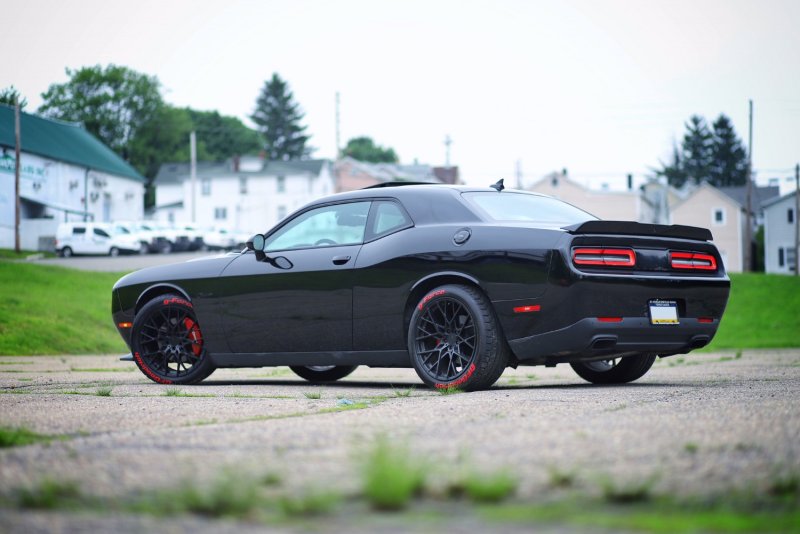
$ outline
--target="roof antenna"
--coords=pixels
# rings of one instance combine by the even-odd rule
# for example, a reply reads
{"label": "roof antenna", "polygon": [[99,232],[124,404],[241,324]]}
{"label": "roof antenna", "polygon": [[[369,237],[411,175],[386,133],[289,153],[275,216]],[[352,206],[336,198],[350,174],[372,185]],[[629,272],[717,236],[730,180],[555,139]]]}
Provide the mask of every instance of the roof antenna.
{"label": "roof antenna", "polygon": [[489,187],[491,187],[495,189],[499,192],[505,189],[503,182],[505,180],[501,178],[494,184]]}

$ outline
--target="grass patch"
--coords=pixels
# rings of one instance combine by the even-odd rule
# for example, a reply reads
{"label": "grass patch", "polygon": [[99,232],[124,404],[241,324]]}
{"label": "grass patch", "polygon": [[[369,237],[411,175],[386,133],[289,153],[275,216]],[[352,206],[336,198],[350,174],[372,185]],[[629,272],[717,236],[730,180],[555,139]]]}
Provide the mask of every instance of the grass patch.
{"label": "grass patch", "polygon": [[322,395],[322,391],[319,391],[315,392],[304,392],[303,395],[308,399],[316,400],[321,399]]}
{"label": "grass patch", "polygon": [[378,438],[372,451],[367,455],[363,471],[363,492],[364,496],[371,506],[378,510],[400,510],[406,507],[414,496],[420,493],[424,486],[424,467],[412,459],[407,448],[391,444],[386,437],[382,436]]}
{"label": "grass patch", "polygon": [[604,505],[595,502],[567,501],[544,505],[510,504],[479,508],[477,514],[485,519],[501,523],[546,524],[570,525],[615,531],[619,530],[645,532],[657,534],[688,534],[700,532],[734,533],[799,532],[800,512],[795,508],[781,508],[766,510],[749,510],[722,505],[702,506],[689,506],[675,502],[665,502],[629,505]]}
{"label": "grass patch", "polygon": [[312,490],[300,496],[283,496],[279,501],[279,506],[284,514],[290,516],[300,516],[321,515],[329,513],[337,506],[341,499],[339,495],[330,491]]}
{"label": "grass patch", "polygon": [[63,268],[0,260],[0,321],[0,354],[11,355],[120,353],[127,350],[110,317],[111,286],[121,277],[119,273],[86,272]]}
{"label": "grass patch", "polygon": [[249,478],[226,473],[209,484],[200,484],[185,482],[176,489],[165,490],[146,495],[131,504],[131,508],[135,511],[164,516],[185,513],[191,513],[211,517],[247,517],[266,504],[260,486],[256,481]]}
{"label": "grass patch", "polygon": [[515,492],[518,485],[518,480],[505,470],[497,473],[480,475],[474,473],[466,479],[464,489],[467,496],[472,500],[476,502],[491,503],[497,503],[502,501],[509,497]]}
{"label": "grass patch", "polygon": [[626,504],[646,502],[652,499],[653,495],[652,491],[658,477],[654,475],[643,480],[631,481],[620,483],[608,477],[601,479],[601,485],[603,498],[610,503],[619,504]]}
{"label": "grass patch", "polygon": [[392,388],[394,396],[397,397],[411,397],[413,392],[415,388],[413,386],[406,389],[401,390],[393,388]]}
{"label": "grass patch", "polygon": [[57,256],[52,252],[44,252],[25,250],[21,250],[20,253],[16,253],[13,249],[4,249],[0,248],[0,259],[25,259],[30,256],[35,255],[41,255],[47,258],[53,258]]}
{"label": "grass patch", "polygon": [[713,351],[723,349],[800,347],[800,338],[796,335],[800,330],[800,315],[789,311],[800,308],[800,277],[751,273],[731,274],[731,292],[728,304],[718,331],[712,343],[704,351]]}
{"label": "grass patch", "polygon": [[445,396],[450,395],[464,393],[464,390],[460,388],[456,387],[444,387],[440,388],[436,388],[436,389],[440,394]]}
{"label": "grass patch", "polygon": [[109,387],[101,387],[103,388],[98,388],[95,393],[96,396],[103,396],[107,397],[111,396],[111,395],[113,388]]}
{"label": "grass patch", "polygon": [[575,471],[565,471],[551,466],[548,470],[548,482],[551,487],[554,488],[566,489],[574,486],[577,478]]}
{"label": "grass patch", "polygon": [[59,509],[84,507],[86,503],[77,483],[69,481],[58,481],[49,479],[45,479],[35,487],[28,489],[22,489],[17,492],[17,501],[20,508],[37,509]]}
{"label": "grass patch", "polygon": [[41,442],[51,442],[53,437],[36,433],[24,427],[12,427],[2,426],[0,429],[0,448],[4,448],[28,445]]}

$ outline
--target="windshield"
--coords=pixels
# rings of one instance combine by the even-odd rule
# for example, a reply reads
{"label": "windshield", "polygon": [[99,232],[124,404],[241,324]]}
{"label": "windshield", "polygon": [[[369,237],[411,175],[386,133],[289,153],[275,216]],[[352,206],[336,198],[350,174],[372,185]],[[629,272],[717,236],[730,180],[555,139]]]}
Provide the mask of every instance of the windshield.
{"label": "windshield", "polygon": [[507,192],[464,192],[463,197],[483,215],[490,220],[501,221],[510,221],[531,222],[567,225],[598,219],[592,215],[563,201],[549,197],[530,194]]}

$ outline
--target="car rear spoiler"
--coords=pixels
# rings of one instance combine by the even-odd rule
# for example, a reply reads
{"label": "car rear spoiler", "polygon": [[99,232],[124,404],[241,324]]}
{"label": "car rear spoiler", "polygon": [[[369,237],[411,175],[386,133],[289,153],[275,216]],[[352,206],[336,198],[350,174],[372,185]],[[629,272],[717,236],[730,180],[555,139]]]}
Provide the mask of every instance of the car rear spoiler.
{"label": "car rear spoiler", "polygon": [[711,241],[713,237],[709,229],[691,226],[648,224],[629,221],[618,221],[592,220],[564,227],[562,228],[573,234],[610,234],[667,237],[706,241]]}

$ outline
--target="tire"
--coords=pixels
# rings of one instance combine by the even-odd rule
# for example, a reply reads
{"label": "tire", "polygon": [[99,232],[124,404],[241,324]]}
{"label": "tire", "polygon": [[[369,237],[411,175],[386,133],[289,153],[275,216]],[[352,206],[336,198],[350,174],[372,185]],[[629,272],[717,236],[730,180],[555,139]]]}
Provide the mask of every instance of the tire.
{"label": "tire", "polygon": [[162,384],[195,384],[207,378],[215,369],[205,349],[201,330],[194,313],[192,304],[179,295],[168,294],[154,298],[144,305],[135,317],[132,330],[132,347],[134,360],[143,374],[153,381]]}
{"label": "tire", "polygon": [[587,362],[575,362],[570,364],[574,371],[583,379],[594,384],[620,384],[634,381],[643,376],[652,366],[657,356],[656,354],[641,354],[641,355],[615,359]]}
{"label": "tire", "polygon": [[459,388],[468,391],[487,389],[494,384],[506,368],[509,358],[509,352],[497,319],[489,301],[481,291],[475,288],[461,285],[443,285],[429,292],[417,303],[410,321],[408,335],[408,348],[413,366],[425,385],[439,389]]}
{"label": "tire", "polygon": [[317,383],[332,382],[345,377],[352,373],[358,366],[291,366],[290,369],[299,376],[313,383]]}
{"label": "tire", "polygon": [[111,247],[109,251],[109,256],[112,257],[118,257],[120,253],[119,249],[116,247]]}
{"label": "tire", "polygon": [[140,247],[137,252],[141,255],[145,255],[149,252],[149,248],[147,243],[145,242],[140,242]]}
{"label": "tire", "polygon": [[171,242],[167,241],[165,241],[160,247],[159,252],[163,254],[170,254],[173,250],[173,246]]}
{"label": "tire", "polygon": [[69,258],[73,256],[73,252],[71,248],[72,247],[65,246],[61,251],[60,255],[65,258]]}

